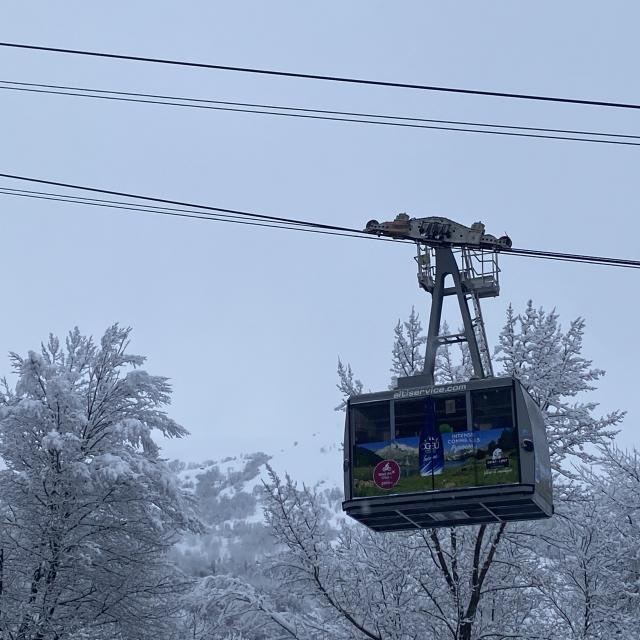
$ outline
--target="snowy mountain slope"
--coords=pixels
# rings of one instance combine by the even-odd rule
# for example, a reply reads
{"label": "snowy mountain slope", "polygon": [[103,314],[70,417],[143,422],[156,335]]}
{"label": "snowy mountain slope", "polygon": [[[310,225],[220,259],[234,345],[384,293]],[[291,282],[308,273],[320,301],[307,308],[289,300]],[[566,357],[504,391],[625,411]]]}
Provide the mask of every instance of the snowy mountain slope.
{"label": "snowy mountain slope", "polygon": [[210,460],[199,463],[184,463],[176,460],[171,463],[181,483],[194,497],[207,530],[204,534],[186,536],[176,547],[175,556],[182,568],[193,575],[203,575],[225,571],[251,575],[257,561],[273,548],[273,543],[263,523],[261,496],[264,482],[269,482],[268,466],[283,478],[287,474],[300,485],[315,487],[324,492],[336,515],[333,524],[337,525],[341,518],[339,503],[342,498],[342,434],[315,434],[293,442],[288,447],[269,453],[245,453],[219,460]]}

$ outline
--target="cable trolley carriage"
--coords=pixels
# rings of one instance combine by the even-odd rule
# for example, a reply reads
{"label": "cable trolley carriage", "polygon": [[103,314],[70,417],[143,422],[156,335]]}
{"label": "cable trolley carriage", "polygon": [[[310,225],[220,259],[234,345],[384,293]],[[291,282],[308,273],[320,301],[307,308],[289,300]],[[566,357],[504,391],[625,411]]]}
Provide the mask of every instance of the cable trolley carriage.
{"label": "cable trolley carriage", "polygon": [[[510,247],[510,239],[484,235],[484,226],[477,222],[471,229],[443,218],[409,220],[403,213],[392,223],[368,223],[368,231],[398,237],[401,222],[404,236],[418,241],[419,283],[433,295],[424,374],[399,378],[395,389],[350,397],[347,404],[344,446],[344,510],[350,516],[376,531],[394,531],[550,518],[553,512],[550,458],[543,415],[535,401],[514,377],[493,377],[478,298],[498,294],[497,244]],[[475,375],[468,382],[434,385],[435,353],[439,345],[467,341]],[[462,334],[443,336],[439,334],[443,297],[457,294],[464,326]],[[491,273],[479,273],[471,266],[474,262],[481,265],[491,264]],[[477,231],[478,244],[463,240],[465,231]],[[458,246],[463,268],[459,269],[451,246]],[[457,242],[446,243],[446,224]],[[445,277],[453,276],[453,287],[444,287]],[[467,303],[472,301],[476,315],[472,318]],[[422,250],[421,245],[435,243],[435,249]],[[487,252],[487,244],[493,256],[476,255]],[[440,239],[433,239],[434,227]]]}

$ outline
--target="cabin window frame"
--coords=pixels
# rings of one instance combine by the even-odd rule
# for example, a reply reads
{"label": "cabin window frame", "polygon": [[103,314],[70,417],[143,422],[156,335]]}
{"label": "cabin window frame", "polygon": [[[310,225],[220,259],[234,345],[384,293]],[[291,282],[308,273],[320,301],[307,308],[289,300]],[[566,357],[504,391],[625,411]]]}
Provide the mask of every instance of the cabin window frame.
{"label": "cabin window frame", "polygon": [[[463,487],[430,489],[424,491],[395,493],[392,490],[380,496],[356,496],[354,482],[355,453],[356,441],[355,420],[352,412],[357,409],[359,405],[387,404],[389,408],[389,442],[393,441],[396,435],[395,414],[395,407],[396,403],[416,401],[416,398],[395,398],[391,397],[384,400],[364,400],[360,402],[349,402],[347,406],[348,417],[349,457],[349,463],[348,476],[351,499],[371,499],[421,494],[435,495],[443,492],[482,488],[497,488],[522,484],[522,469],[520,451],[520,439],[515,388],[515,384],[512,379],[508,384],[490,385],[487,389],[510,389],[512,421],[516,443],[516,451],[518,462],[518,475],[517,482],[511,482],[492,484],[475,484]],[[483,392],[482,388],[468,388],[463,392],[458,391],[449,393],[435,394],[421,397],[422,401],[428,397],[445,400],[457,397],[464,396],[466,405],[466,431],[473,432],[473,417],[472,392]]]}

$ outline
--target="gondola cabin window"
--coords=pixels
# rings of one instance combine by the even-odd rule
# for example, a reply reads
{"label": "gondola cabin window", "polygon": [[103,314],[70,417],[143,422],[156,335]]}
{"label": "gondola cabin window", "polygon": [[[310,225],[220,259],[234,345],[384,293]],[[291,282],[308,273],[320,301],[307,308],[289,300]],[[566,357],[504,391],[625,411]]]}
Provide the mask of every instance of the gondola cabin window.
{"label": "gondola cabin window", "polygon": [[417,399],[387,400],[375,403],[351,405],[351,422],[353,427],[352,476],[353,497],[360,497],[434,491],[519,482],[518,437],[515,423],[512,386],[508,386],[436,397],[428,396]]}
{"label": "gondola cabin window", "polygon": [[471,398],[474,436],[476,440],[477,474],[477,486],[513,483],[520,482],[518,435],[516,429],[513,400],[513,392],[511,387],[496,388],[472,391]]}

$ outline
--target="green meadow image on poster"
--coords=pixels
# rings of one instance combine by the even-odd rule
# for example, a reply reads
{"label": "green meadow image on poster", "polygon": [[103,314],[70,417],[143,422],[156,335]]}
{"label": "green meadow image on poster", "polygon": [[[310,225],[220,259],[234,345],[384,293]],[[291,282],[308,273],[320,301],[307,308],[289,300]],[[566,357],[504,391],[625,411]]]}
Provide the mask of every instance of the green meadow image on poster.
{"label": "green meadow image on poster", "polygon": [[[430,450],[436,455],[437,446],[443,446],[444,464],[436,471],[422,476],[420,472],[420,437],[401,438],[379,442],[363,443],[354,447],[353,485],[354,497],[383,495],[515,483],[519,482],[519,465],[516,430],[512,428],[499,428],[477,431],[447,431],[447,425],[441,425],[440,433],[441,445],[430,443]],[[378,464],[391,460],[399,466],[400,472],[394,485],[383,489],[375,483],[374,472]]]}

